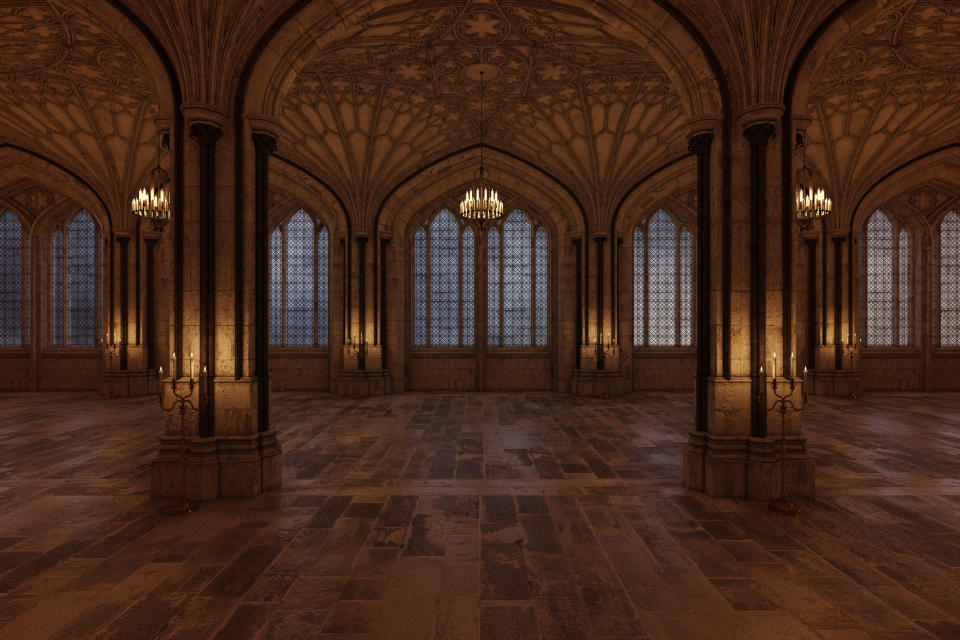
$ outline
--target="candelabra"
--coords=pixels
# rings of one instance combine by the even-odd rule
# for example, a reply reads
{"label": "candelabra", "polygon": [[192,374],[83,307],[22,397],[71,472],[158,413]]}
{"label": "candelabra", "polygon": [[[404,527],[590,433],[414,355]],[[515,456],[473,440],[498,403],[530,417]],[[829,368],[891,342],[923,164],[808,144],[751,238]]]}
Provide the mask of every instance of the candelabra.
{"label": "candelabra", "polygon": [[[101,339],[101,345],[108,357],[109,366],[108,367],[108,371],[113,372],[113,360],[118,351],[119,347],[118,343],[109,343]],[[112,388],[108,388],[104,395],[106,399],[114,399],[116,396]]]}
{"label": "candelabra", "polygon": [[[799,412],[802,408],[797,408],[792,399],[796,386],[797,378],[786,378],[787,385],[782,384],[778,385],[778,380],[775,369],[772,381],[772,390],[776,400],[771,404],[769,411],[779,411],[781,418],[781,426],[780,477],[780,484],[779,497],[769,502],[769,509],[782,514],[795,516],[799,515],[799,508],[787,497],[786,484],[786,450],[785,427],[786,416],[790,413]],[[785,388],[785,392],[781,394],[777,388]],[[801,391],[803,388],[801,380]]]}
{"label": "candelabra", "polygon": [[364,370],[367,351],[367,347],[363,335],[358,339],[352,340],[348,339],[346,346],[346,356],[357,359],[358,369]]}
{"label": "candelabra", "polygon": [[[196,385],[193,375],[192,356],[191,357],[190,375],[185,383],[175,378],[175,359],[173,375],[171,379],[171,389],[174,399],[168,407],[163,404],[163,367],[159,368],[161,407],[165,413],[178,411],[180,419],[179,442],[179,458],[182,490],[180,500],[167,508],[166,512],[170,515],[187,515],[197,508],[197,503],[189,501],[187,487],[186,466],[186,417],[188,409],[196,413],[198,410],[192,399],[193,392]],[[206,366],[202,371],[206,375]]]}

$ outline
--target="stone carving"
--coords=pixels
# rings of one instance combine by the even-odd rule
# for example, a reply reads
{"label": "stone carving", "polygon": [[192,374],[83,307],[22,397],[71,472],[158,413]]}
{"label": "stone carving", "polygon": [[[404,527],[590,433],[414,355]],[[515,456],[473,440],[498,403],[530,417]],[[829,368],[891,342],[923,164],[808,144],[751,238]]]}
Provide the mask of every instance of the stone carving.
{"label": "stone carving", "polygon": [[370,15],[352,36],[325,46],[304,66],[283,103],[283,118],[287,125],[285,149],[298,148],[304,159],[320,165],[326,178],[350,199],[354,210],[370,216],[383,196],[399,181],[429,161],[477,142],[479,121],[479,71],[485,71],[487,142],[516,154],[551,172],[574,190],[595,211],[610,213],[618,198],[646,168],[682,147],[680,127],[684,119],[678,97],[666,74],[636,42],[588,12],[544,0],[485,2],[467,0],[440,6],[413,1]]}
{"label": "stone carving", "polygon": [[118,207],[124,206],[136,183],[151,166],[154,156],[154,124],[158,106],[156,90],[135,45],[121,41],[115,28],[87,12],[82,4],[68,0],[20,0],[0,5],[0,125],[2,139],[20,144],[53,158],[77,171]]}

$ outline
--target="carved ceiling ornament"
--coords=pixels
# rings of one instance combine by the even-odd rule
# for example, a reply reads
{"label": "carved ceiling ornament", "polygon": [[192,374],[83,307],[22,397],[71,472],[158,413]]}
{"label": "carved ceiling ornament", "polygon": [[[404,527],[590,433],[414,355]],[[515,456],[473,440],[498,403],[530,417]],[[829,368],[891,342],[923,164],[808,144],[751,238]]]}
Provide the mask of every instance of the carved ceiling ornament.
{"label": "carved ceiling ornament", "polygon": [[831,187],[844,204],[840,209],[850,216],[849,209],[876,180],[907,160],[939,147],[960,134],[960,92],[956,91],[960,70],[960,5],[950,6],[941,0],[912,0],[908,2],[890,2],[852,31],[826,58],[819,72],[821,78],[810,91],[809,109],[815,120],[808,131],[808,154],[830,179]]}
{"label": "carved ceiling ornament", "polygon": [[72,0],[20,0],[0,5],[0,121],[4,139],[38,151],[65,164],[81,174],[104,195],[110,205],[122,210],[139,179],[146,173],[153,160],[154,121],[158,112],[157,90],[135,45],[120,40],[115,27],[88,13],[81,4]]}
{"label": "carved ceiling ornament", "polygon": [[287,149],[293,150],[341,190],[359,217],[370,217],[382,198],[399,182],[431,161],[476,143],[479,125],[479,70],[485,70],[488,142],[534,163],[572,188],[591,211],[609,215],[618,198],[646,169],[683,147],[683,106],[666,73],[639,45],[589,12],[545,0],[465,0],[441,3],[408,2],[366,17],[350,36],[322,47],[302,68],[282,104]]}

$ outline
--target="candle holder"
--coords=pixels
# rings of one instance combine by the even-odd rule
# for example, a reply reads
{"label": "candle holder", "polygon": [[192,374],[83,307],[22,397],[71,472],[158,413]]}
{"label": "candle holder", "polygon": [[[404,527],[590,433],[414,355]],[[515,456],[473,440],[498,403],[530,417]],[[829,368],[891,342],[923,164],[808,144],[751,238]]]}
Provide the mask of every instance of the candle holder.
{"label": "candle holder", "polygon": [[[108,362],[108,371],[113,371],[113,360],[115,355],[117,355],[120,345],[115,342],[112,344],[101,339],[101,345],[107,356]],[[105,399],[112,399],[116,398],[116,394],[113,392],[112,388],[108,388],[104,394]]]}
{"label": "candle holder", "polygon": [[[780,485],[779,496],[769,503],[769,510],[786,515],[799,516],[799,509],[795,503],[788,498],[786,488],[786,475],[785,471],[786,455],[785,422],[787,414],[801,411],[794,403],[792,398],[797,382],[797,378],[786,378],[787,384],[778,384],[778,377],[774,374],[772,381],[772,390],[776,400],[771,404],[769,411],[777,410],[781,417]],[[778,387],[786,390],[782,394],[778,391]],[[804,383],[801,381],[801,391]]]}
{"label": "candle holder", "polygon": [[166,511],[167,515],[186,515],[197,509],[197,503],[188,499],[186,475],[186,416],[188,409],[196,413],[198,409],[191,399],[196,383],[192,373],[184,384],[172,376],[171,381],[171,389],[174,399],[168,407],[163,404],[163,381],[161,368],[159,372],[161,380],[160,393],[161,406],[164,412],[179,411],[180,421],[179,446],[179,458],[182,488],[181,497],[179,501],[167,507]]}
{"label": "candle holder", "polygon": [[348,357],[357,359],[357,365],[358,369],[364,369],[367,352],[367,346],[362,335],[359,340],[352,341],[348,340],[346,345],[346,354]]}

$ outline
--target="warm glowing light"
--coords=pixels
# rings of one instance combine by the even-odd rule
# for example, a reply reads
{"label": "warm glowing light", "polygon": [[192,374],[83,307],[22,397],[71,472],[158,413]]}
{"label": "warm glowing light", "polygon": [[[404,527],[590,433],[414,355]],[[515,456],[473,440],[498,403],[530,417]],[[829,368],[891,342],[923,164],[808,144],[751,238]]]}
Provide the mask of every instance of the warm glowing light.
{"label": "warm glowing light", "polygon": [[489,188],[478,188],[467,191],[463,200],[460,204],[460,214],[463,218],[471,220],[486,220],[497,219],[503,216],[504,206],[496,190]]}
{"label": "warm glowing light", "polygon": [[811,220],[828,215],[832,212],[832,199],[828,197],[822,188],[814,190],[813,188],[799,185],[796,196],[796,213],[798,220]]}

